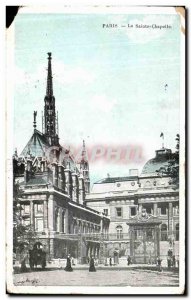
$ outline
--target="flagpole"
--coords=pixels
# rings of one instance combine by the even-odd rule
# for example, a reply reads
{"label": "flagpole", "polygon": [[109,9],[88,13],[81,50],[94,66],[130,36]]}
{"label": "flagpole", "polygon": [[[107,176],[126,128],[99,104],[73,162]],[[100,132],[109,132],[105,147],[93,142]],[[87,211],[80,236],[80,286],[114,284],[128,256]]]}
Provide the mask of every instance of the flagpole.
{"label": "flagpole", "polygon": [[160,137],[161,137],[163,141],[162,142],[162,149],[164,149],[164,134],[165,133],[161,132]]}

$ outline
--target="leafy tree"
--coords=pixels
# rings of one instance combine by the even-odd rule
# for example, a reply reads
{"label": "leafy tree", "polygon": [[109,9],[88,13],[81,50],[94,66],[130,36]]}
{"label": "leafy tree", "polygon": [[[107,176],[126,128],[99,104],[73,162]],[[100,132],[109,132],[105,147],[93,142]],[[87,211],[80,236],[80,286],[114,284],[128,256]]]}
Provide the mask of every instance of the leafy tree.
{"label": "leafy tree", "polygon": [[25,225],[24,223],[24,219],[22,215],[23,208],[22,207],[21,201],[19,200],[22,196],[23,192],[20,188],[19,182],[15,182],[15,178],[14,177],[13,186],[13,249],[14,253],[16,253],[16,249],[23,243],[30,243],[30,240],[35,237],[35,233],[31,225]]}
{"label": "leafy tree", "polygon": [[173,153],[171,155],[167,165],[164,167],[158,170],[158,174],[162,176],[164,176],[162,175],[168,176],[171,178],[169,184],[173,185],[174,190],[179,188],[179,152],[180,140],[180,136],[178,133],[176,136],[176,151]]}

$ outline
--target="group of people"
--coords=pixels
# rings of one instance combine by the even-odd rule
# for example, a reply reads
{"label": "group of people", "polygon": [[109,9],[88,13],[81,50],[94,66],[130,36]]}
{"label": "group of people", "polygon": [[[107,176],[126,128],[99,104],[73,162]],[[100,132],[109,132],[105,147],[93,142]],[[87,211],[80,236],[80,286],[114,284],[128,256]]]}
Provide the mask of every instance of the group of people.
{"label": "group of people", "polygon": [[169,269],[172,267],[177,267],[175,266],[179,267],[179,260],[177,259],[176,258],[174,254],[173,253],[172,249],[169,249],[167,253],[167,265]]}
{"label": "group of people", "polygon": [[[73,270],[71,263],[71,257],[72,256],[68,255],[65,269],[64,270],[68,272],[72,272]],[[96,272],[94,257],[92,256],[89,261],[89,272]]]}

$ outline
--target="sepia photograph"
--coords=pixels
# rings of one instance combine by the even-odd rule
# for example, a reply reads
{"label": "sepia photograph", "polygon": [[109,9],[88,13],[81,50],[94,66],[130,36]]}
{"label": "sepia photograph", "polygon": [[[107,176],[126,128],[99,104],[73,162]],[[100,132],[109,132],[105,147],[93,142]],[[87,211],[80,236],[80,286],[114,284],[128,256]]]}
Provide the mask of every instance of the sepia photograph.
{"label": "sepia photograph", "polygon": [[12,294],[138,294],[184,294],[185,288],[185,105],[185,7],[161,6],[72,6],[16,6],[15,15],[6,30],[6,48],[7,150],[7,252],[7,293]]}

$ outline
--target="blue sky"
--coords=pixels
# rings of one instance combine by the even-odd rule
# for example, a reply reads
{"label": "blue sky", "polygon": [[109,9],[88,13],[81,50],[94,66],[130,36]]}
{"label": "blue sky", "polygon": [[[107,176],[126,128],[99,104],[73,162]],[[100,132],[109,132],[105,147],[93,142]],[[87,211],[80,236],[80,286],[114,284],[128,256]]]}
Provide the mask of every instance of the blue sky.
{"label": "blue sky", "polygon": [[[105,177],[108,173],[112,176],[128,175],[128,169],[133,167],[141,170],[145,162],[154,156],[155,150],[161,147],[160,133],[164,131],[165,139],[165,146],[174,149],[175,143],[175,136],[179,131],[180,79],[180,32],[178,15],[151,15],[57,14],[19,14],[15,21],[15,86],[14,109],[14,145],[20,153],[32,134],[33,111],[37,110],[38,128],[41,132],[41,111],[43,110],[46,87],[47,65],[47,52],[52,52],[52,60],[54,95],[56,99],[56,107],[59,112],[59,133],[61,145],[80,145],[84,138],[88,147],[97,144],[112,145],[139,145],[143,150],[144,159],[138,163],[133,162],[126,165],[119,165],[100,162],[90,164],[91,178],[92,182]],[[127,24],[170,24],[172,29],[142,29],[112,28],[106,29],[101,25],[106,23]],[[166,91],[165,84],[169,84]]]}

